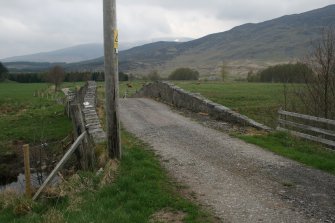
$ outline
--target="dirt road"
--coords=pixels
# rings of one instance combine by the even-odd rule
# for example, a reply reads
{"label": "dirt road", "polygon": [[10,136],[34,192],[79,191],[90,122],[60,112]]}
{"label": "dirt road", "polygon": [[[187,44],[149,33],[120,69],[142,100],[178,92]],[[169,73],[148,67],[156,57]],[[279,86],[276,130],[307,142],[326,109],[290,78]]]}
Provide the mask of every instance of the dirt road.
{"label": "dirt road", "polygon": [[149,99],[122,99],[121,104],[121,120],[125,128],[144,141],[150,144],[156,153],[161,156],[162,162],[165,167],[177,180],[186,184],[196,193],[198,199],[202,204],[207,205],[225,222],[335,222],[335,177],[331,175],[306,167],[295,162],[281,157],[255,146],[231,137],[224,133],[208,128],[174,112],[167,106]]}

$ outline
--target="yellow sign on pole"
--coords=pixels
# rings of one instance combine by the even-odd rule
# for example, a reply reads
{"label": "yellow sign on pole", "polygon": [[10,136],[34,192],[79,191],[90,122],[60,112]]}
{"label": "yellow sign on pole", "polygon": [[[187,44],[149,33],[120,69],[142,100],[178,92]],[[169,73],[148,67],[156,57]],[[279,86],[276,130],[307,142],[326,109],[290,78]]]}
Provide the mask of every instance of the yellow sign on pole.
{"label": "yellow sign on pole", "polygon": [[114,49],[118,49],[118,30],[114,30]]}

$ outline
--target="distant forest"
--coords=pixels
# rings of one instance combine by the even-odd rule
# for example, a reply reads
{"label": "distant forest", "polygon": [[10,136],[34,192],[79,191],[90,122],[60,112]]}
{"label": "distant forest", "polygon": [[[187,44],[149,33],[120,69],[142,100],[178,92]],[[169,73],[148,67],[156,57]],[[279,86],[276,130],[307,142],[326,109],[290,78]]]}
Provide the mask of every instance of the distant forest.
{"label": "distant forest", "polygon": [[[16,73],[11,73],[7,75],[7,79],[17,82],[22,83],[40,83],[47,82],[47,73],[25,73],[27,74],[20,73],[14,74]],[[86,73],[88,72],[76,72],[72,73],[66,73],[64,78],[64,82],[76,82],[92,80],[97,81],[104,81],[104,73],[102,72]],[[128,75],[120,71],[119,76],[119,80],[122,81],[128,81],[129,77]]]}
{"label": "distant forest", "polygon": [[[269,67],[254,74],[251,70],[248,74],[247,79],[248,82],[257,82],[280,83],[304,83],[308,79],[313,76],[313,72],[306,64],[300,63],[296,63],[294,64],[282,64]],[[6,79],[17,82],[22,83],[39,83],[48,82],[47,77],[48,73],[6,73]],[[92,80],[97,81],[104,81],[104,72],[95,72],[91,73],[87,72],[71,72],[65,74],[64,78],[64,82],[76,82]],[[171,80],[198,80],[200,74],[196,71],[188,68],[180,68],[172,72],[168,79]],[[119,81],[127,81],[135,77],[132,75],[128,75],[120,71],[119,76]],[[150,80],[157,80],[161,79],[161,78],[156,71],[146,77]],[[154,75],[155,78],[150,78]]]}

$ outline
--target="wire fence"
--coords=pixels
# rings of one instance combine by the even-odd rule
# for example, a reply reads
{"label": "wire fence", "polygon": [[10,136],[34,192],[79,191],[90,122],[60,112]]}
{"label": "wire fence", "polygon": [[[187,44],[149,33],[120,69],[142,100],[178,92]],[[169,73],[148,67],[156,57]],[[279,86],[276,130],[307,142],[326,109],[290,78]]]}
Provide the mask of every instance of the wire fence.
{"label": "wire fence", "polygon": [[[32,185],[37,186],[42,185],[47,176],[52,170],[55,166],[57,162],[59,157],[64,155],[68,147],[72,144],[74,140],[72,135],[68,135],[67,137],[59,141],[49,142],[42,142],[37,145],[30,146],[30,164],[31,170],[33,174],[32,181]],[[57,152],[55,152],[58,151],[58,155]]]}

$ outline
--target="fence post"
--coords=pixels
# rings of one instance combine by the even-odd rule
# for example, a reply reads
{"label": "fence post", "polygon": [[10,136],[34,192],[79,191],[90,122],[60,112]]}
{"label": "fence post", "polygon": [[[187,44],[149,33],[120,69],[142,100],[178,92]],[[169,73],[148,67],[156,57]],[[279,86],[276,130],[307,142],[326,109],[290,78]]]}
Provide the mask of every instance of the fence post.
{"label": "fence post", "polygon": [[31,182],[30,165],[29,149],[29,145],[27,144],[25,145],[23,145],[24,158],[25,174],[25,186],[26,196],[30,198],[31,198]]}

